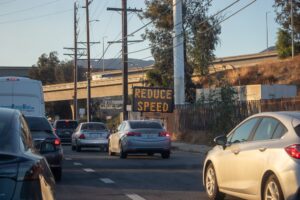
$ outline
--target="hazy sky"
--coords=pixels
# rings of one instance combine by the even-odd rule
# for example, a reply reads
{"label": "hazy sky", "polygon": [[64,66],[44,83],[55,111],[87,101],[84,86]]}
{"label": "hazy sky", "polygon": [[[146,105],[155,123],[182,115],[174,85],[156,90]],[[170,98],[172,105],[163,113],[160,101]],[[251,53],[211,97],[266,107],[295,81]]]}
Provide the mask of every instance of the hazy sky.
{"label": "hazy sky", "polygon": [[[73,47],[73,12],[74,0],[0,0],[0,66],[30,66],[36,63],[39,56],[44,53],[48,53],[52,51],[57,51],[61,60],[71,59],[63,54],[72,52],[63,49],[63,47]],[[218,45],[215,53],[217,57],[230,56],[260,52],[266,48],[266,12],[269,12],[268,16],[269,46],[274,45],[278,26],[275,21],[274,7],[272,7],[274,0],[257,0],[254,4],[222,23],[222,33],[220,36],[220,44]],[[106,10],[107,7],[121,7],[121,0],[94,0],[90,6],[90,20],[101,20],[98,22],[91,22],[91,41],[101,42],[101,44],[95,44],[91,50],[92,58],[99,58],[102,56],[102,40],[105,35],[105,48],[107,45],[107,41],[113,41],[121,38],[121,17],[120,13]],[[144,25],[148,21],[141,21],[136,14],[129,13],[128,20],[128,32],[130,33]],[[80,8],[79,13],[80,22],[79,26],[80,30],[79,37],[79,41],[86,41],[85,10]],[[237,0],[213,0],[213,5],[209,13],[213,14]],[[121,44],[113,44],[109,48],[104,58],[116,58],[120,56]],[[237,4],[224,12],[223,15],[228,16],[253,0],[240,0]],[[145,8],[144,0],[128,0],[128,7],[135,8]],[[141,43],[129,45],[129,52],[143,49],[148,47],[148,41]],[[130,54],[129,57],[141,59],[151,56],[149,49],[138,53]],[[133,40],[139,40],[141,34],[146,30],[143,30],[128,39]],[[84,6],[86,0],[78,0],[80,7]]]}

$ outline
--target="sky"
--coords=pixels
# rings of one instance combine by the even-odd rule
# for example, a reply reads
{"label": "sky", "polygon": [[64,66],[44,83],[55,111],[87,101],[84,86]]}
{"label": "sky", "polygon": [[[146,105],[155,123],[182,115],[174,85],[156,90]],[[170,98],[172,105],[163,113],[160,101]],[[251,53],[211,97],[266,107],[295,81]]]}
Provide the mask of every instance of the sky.
{"label": "sky", "polygon": [[[73,34],[74,30],[73,21],[74,15],[73,10],[75,0],[0,0],[0,66],[31,66],[37,63],[38,57],[44,53],[48,54],[53,51],[57,51],[60,60],[69,60],[72,58],[63,54],[73,52],[63,48],[68,47],[73,47]],[[268,11],[268,32],[269,37],[268,42],[269,46],[274,46],[276,39],[276,34],[279,27],[275,20],[274,8],[272,6],[275,0],[257,0],[253,4],[227,20],[221,23],[222,32],[219,37],[220,41],[216,48],[215,53],[216,57],[222,57],[256,53],[260,52],[267,47],[266,33],[267,28],[266,23],[266,14]],[[121,13],[114,11],[106,11],[107,6],[121,8],[121,0],[93,0],[90,6],[90,34],[91,42],[102,42],[99,44],[93,44],[91,51],[91,58],[99,59],[102,55],[103,44],[107,48],[107,42],[121,39]],[[79,7],[78,15],[79,17],[79,41],[86,42],[86,26],[85,22],[86,18],[84,6],[85,6],[85,0],[77,0]],[[128,33],[131,33],[138,29],[149,21],[139,19],[136,13],[128,13]],[[212,6],[209,11],[210,16],[214,14],[237,0],[212,0]],[[105,54],[105,58],[120,58],[121,44],[111,44]],[[254,0],[240,0],[239,2],[222,13],[223,17],[229,16]],[[152,59],[150,49],[147,50],[129,54],[129,58],[145,59],[149,60]],[[133,52],[139,50],[149,47],[149,41],[129,45],[129,52]],[[132,8],[143,9],[145,8],[144,0],[128,0],[128,7]],[[130,40],[141,40],[141,34],[145,33],[145,28],[128,38]],[[85,47],[82,43],[79,47]],[[151,28],[151,25],[146,27]]]}

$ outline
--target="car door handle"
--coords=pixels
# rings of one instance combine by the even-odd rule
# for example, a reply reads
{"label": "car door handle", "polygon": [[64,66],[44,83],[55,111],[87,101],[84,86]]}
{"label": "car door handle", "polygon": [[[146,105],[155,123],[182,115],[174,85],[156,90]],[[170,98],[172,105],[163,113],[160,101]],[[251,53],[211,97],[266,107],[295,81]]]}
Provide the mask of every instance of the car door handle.
{"label": "car door handle", "polygon": [[261,152],[264,152],[267,148],[266,147],[263,147],[259,148],[260,153]]}

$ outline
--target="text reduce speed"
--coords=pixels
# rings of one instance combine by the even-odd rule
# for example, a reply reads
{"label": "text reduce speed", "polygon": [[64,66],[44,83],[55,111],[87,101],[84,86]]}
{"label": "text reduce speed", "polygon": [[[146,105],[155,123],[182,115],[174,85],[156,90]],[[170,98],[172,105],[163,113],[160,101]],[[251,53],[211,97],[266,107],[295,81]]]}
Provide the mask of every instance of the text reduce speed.
{"label": "text reduce speed", "polygon": [[174,93],[172,89],[164,88],[139,87],[134,87],[133,90],[133,111],[138,112],[152,112],[169,113],[173,112],[173,99]]}

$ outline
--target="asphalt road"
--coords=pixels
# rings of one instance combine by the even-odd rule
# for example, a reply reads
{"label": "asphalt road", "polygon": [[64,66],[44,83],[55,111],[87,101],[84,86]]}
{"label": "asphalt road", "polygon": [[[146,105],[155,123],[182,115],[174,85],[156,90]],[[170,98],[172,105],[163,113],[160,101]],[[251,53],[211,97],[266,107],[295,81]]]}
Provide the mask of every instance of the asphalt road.
{"label": "asphalt road", "polygon": [[[65,157],[63,167],[63,174],[61,182],[57,183],[56,192],[57,199],[66,200],[70,199],[74,200],[79,199],[124,200],[207,200],[202,183],[202,172],[201,174],[203,154],[193,153],[173,151],[170,159],[162,159],[159,154],[153,156],[137,155],[130,156],[126,159],[120,159],[116,156],[110,157],[107,153],[96,150],[88,149],[81,152],[72,152],[69,146],[64,146],[64,153]],[[233,200],[233,198],[226,198],[229,200]]]}

